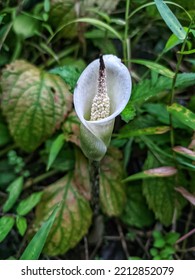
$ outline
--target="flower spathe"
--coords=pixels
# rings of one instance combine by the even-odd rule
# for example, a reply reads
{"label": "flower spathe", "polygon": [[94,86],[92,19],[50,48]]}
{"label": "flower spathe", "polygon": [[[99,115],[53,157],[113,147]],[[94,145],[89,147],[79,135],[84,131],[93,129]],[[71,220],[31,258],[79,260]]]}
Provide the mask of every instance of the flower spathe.
{"label": "flower spathe", "polygon": [[125,107],[131,95],[131,85],[132,87],[131,78],[129,72],[125,65],[121,63],[121,60],[117,57],[113,55],[105,55],[97,59],[88,65],[81,75],[77,83],[77,85],[74,91],[74,104],[76,112],[81,122],[80,133],[81,147],[85,155],[90,159],[97,161],[101,160],[105,154],[110,141],[114,125],[115,117],[120,114]]}

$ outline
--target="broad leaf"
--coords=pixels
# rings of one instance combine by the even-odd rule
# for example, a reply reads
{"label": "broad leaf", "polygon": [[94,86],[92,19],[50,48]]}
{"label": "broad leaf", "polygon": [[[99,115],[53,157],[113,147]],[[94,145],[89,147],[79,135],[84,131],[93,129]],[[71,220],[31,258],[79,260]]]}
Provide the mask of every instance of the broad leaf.
{"label": "broad leaf", "polygon": [[14,218],[10,216],[5,216],[1,218],[0,219],[0,242],[2,242],[6,237],[12,228],[15,222]]}
{"label": "broad leaf", "polygon": [[43,193],[41,192],[37,192],[30,195],[30,196],[20,202],[16,209],[18,215],[25,215],[29,213],[40,201]]}
{"label": "broad leaf", "polygon": [[126,198],[124,187],[124,185],[121,180],[124,176],[124,173],[123,168],[121,162],[122,156],[118,149],[110,148],[109,152],[104,158],[101,163],[100,168],[100,199],[102,208],[105,213],[109,216],[116,216],[120,215],[122,211],[125,204]]}
{"label": "broad leaf", "polygon": [[168,112],[169,112],[182,123],[194,130],[195,130],[195,114],[183,106],[180,105],[176,103],[175,103],[172,105],[167,107]]}
{"label": "broad leaf", "polygon": [[34,66],[22,60],[18,60],[10,64],[3,70],[2,79],[1,79],[3,95],[2,96],[2,110],[8,122],[11,134],[19,147],[26,151],[32,151],[35,149],[58,128],[65,117],[72,107],[72,97],[66,85],[61,79],[61,78],[53,74],[50,74],[40,70]]}
{"label": "broad leaf", "polygon": [[37,230],[45,219],[47,219],[55,205],[60,204],[60,208],[56,216],[54,224],[51,230],[44,248],[44,252],[49,255],[57,255],[65,253],[68,250],[76,245],[85,234],[86,234],[91,223],[91,218],[92,214],[91,209],[88,202],[78,191],[77,186],[71,173],[60,179],[60,180],[49,186],[45,190],[41,201],[36,209],[36,215],[35,220],[33,224],[33,229]]}
{"label": "broad leaf", "polygon": [[9,196],[4,205],[3,206],[3,212],[6,212],[10,210],[18,198],[22,190],[23,184],[23,178],[24,177],[20,176],[9,185],[7,189],[7,192],[9,192]]}
{"label": "broad leaf", "polygon": [[56,216],[59,211],[59,205],[56,205],[50,215],[48,215],[48,219],[45,221],[43,223],[41,227],[38,231],[34,236],[28,245],[20,258],[20,260],[35,260],[39,259],[39,257],[42,251],[47,238],[52,226],[54,223]]}
{"label": "broad leaf", "polygon": [[149,210],[145,199],[143,196],[142,192],[141,187],[140,185],[130,185],[132,186],[127,186],[127,194],[126,192],[127,198],[127,202],[125,206],[124,212],[122,213],[121,218],[123,222],[130,226],[135,226],[140,228],[151,225],[152,222],[153,224],[154,216],[151,210]]}
{"label": "broad leaf", "polygon": [[[159,219],[161,223],[167,226],[171,224],[173,218],[174,210],[177,209],[177,213],[178,215],[185,202],[181,199],[175,191],[175,184],[176,184],[174,175],[173,177],[161,178],[155,178],[147,179],[143,180],[143,192],[145,196],[149,206],[153,211],[157,219]],[[158,167],[159,164],[153,156],[150,153],[145,163],[145,169],[149,169],[153,168]],[[178,174],[180,175],[180,183],[183,179],[182,174]]]}

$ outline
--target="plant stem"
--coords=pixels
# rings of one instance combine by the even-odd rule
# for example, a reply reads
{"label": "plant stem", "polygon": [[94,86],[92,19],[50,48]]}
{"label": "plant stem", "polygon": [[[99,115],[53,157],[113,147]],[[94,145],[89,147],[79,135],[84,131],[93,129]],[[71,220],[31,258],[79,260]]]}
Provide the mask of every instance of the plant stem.
{"label": "plant stem", "polygon": [[[175,96],[175,86],[177,78],[177,77],[181,63],[183,58],[183,53],[179,54],[179,58],[177,63],[176,68],[175,74],[173,78],[171,90],[170,97],[169,105],[171,106],[173,104]],[[175,144],[174,133],[173,122],[172,118],[172,114],[169,114],[170,126],[171,130],[170,131],[170,137],[171,147],[173,148]],[[193,22],[193,20],[192,20],[187,31],[186,36],[184,40],[181,48],[181,52],[183,52],[185,48],[187,41],[188,36],[191,26]]]}
{"label": "plant stem", "polygon": [[126,65],[126,66],[130,67],[130,45],[128,37],[129,25],[129,12],[130,4],[130,0],[126,0],[126,4],[125,17],[125,28],[124,32],[123,47],[123,55],[124,61]]}
{"label": "plant stem", "polygon": [[89,163],[90,178],[91,188],[91,205],[94,212],[94,217],[99,215],[99,209],[100,208],[99,203],[99,196],[100,180],[99,175],[100,177],[100,163],[101,162],[97,161],[90,160]]}

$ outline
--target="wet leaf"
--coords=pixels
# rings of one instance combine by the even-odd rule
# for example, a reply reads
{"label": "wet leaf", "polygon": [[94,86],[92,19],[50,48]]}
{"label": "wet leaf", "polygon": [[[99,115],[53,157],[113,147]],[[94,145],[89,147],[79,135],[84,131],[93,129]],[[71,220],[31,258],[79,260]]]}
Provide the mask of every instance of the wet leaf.
{"label": "wet leaf", "polygon": [[172,105],[167,107],[167,110],[176,118],[181,122],[187,126],[195,130],[195,114],[186,108],[176,103],[175,103]]}
{"label": "wet leaf", "polygon": [[101,163],[100,168],[100,199],[102,208],[104,212],[105,213],[109,216],[116,216],[120,215],[124,207],[126,201],[126,197],[123,182],[122,184],[121,180],[124,175],[124,173],[123,168],[121,163],[122,157],[122,155],[119,150],[112,148],[110,148],[108,153],[104,158]]}
{"label": "wet leaf", "polygon": [[72,96],[69,92],[65,83],[58,76],[44,72],[27,62],[18,60],[8,65],[3,71],[2,80],[1,79],[3,92],[2,99],[2,110],[8,122],[10,131],[15,141],[20,148],[26,151],[32,151],[35,149],[58,128],[65,117],[72,107]]}
{"label": "wet leaf", "polygon": [[52,227],[43,251],[50,256],[62,254],[74,247],[87,232],[89,227],[91,223],[91,219],[92,213],[89,203],[78,191],[77,186],[75,182],[72,174],[69,174],[64,177],[58,181],[51,185],[47,187],[44,191],[42,199],[36,209],[36,215],[35,220],[33,224],[33,230],[37,230],[39,228],[43,221],[47,219],[55,205],[60,203],[60,207],[55,219],[54,225]]}
{"label": "wet leaf", "polygon": [[3,206],[3,212],[6,212],[10,210],[15,203],[19,196],[22,190],[23,184],[23,177],[21,176],[16,179],[8,186],[7,191],[8,193],[9,191],[9,196],[4,205]]}
{"label": "wet leaf", "polygon": [[5,216],[1,218],[0,219],[0,242],[2,242],[6,237],[11,230],[15,222],[14,218],[9,216]]}

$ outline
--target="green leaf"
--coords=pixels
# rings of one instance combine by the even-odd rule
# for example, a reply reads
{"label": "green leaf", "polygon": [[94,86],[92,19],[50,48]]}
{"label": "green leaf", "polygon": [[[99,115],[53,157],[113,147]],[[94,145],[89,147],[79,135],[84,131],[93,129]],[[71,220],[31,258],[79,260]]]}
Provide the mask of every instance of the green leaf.
{"label": "green leaf", "polygon": [[40,202],[43,192],[37,192],[30,195],[30,196],[20,202],[16,209],[17,214],[22,216],[27,214]]}
{"label": "green leaf", "polygon": [[53,142],[50,150],[48,162],[47,167],[47,171],[49,170],[52,164],[55,160],[57,156],[62,148],[65,142],[64,137],[63,133],[62,135],[61,133]]}
{"label": "green leaf", "polygon": [[161,0],[154,0],[158,10],[161,16],[165,22],[166,24],[170,29],[179,39],[184,40],[186,35],[186,33],[182,26],[178,20],[166,4]]}
{"label": "green leaf", "polygon": [[104,212],[105,213],[109,216],[119,216],[123,210],[126,201],[124,185],[121,182],[121,180],[124,175],[124,171],[122,165],[121,166],[122,155],[118,149],[114,148],[110,148],[109,152],[107,154],[104,158],[101,163],[100,170],[100,198],[101,206]]}
{"label": "green leaf", "polygon": [[175,103],[172,105],[167,107],[168,112],[170,113],[182,123],[194,130],[195,130],[195,114],[186,108],[176,103]]}
{"label": "green leaf", "polygon": [[27,222],[26,218],[18,216],[16,218],[16,225],[19,232],[22,237],[25,233],[27,228]]}
{"label": "green leaf", "polygon": [[195,161],[195,152],[191,150],[181,146],[177,146],[173,148],[174,151],[179,154],[194,161]]}
{"label": "green leaf", "polygon": [[[68,174],[58,181],[51,185],[47,187],[44,191],[42,199],[36,209],[36,215],[35,219],[33,223],[33,230],[38,229],[42,223],[49,215],[51,211],[56,204],[60,203],[60,207],[58,213],[55,218],[55,221],[51,230],[44,248],[44,252],[48,255],[52,256],[56,255],[63,254],[68,250],[76,245],[86,233],[91,223],[92,212],[88,202],[79,192],[77,188],[82,188],[82,181],[75,181],[72,174]],[[80,173],[81,177],[84,174]]]}
{"label": "green leaf", "polygon": [[173,245],[174,245],[179,238],[180,236],[180,234],[176,232],[169,232],[165,237],[166,244]]}
{"label": "green leaf", "polygon": [[81,70],[80,72],[77,66],[66,65],[68,66],[66,66],[58,67],[51,70],[50,69],[50,73],[58,75],[63,79],[65,83],[69,85],[71,92],[75,88],[77,81],[81,73]]}
{"label": "green leaf", "polygon": [[24,39],[34,36],[37,32],[38,33],[39,26],[39,22],[38,20],[34,18],[29,15],[29,16],[26,14],[20,14],[18,15],[17,15],[13,22],[13,29],[15,33],[19,36]]}
{"label": "green leaf", "polygon": [[55,130],[59,128],[60,125],[72,107],[72,96],[69,92],[65,83],[61,79],[61,78],[53,74],[49,74],[40,70],[34,66],[22,60],[18,60],[8,65],[3,71],[2,79],[1,79],[3,95],[2,96],[2,104],[1,104],[3,112],[8,122],[11,135],[12,135],[17,145],[22,149],[29,152],[34,150],[48,137],[52,135]]}
{"label": "green leaf", "polygon": [[156,127],[149,127],[140,129],[136,129],[127,131],[127,127],[124,131],[122,130],[119,135],[118,133],[118,138],[127,138],[136,136],[147,135],[162,134],[167,132],[171,129],[170,128],[169,126],[160,126]]}
{"label": "green leaf", "polygon": [[193,50],[185,51],[182,52],[180,51],[177,52],[181,54],[187,55],[195,53],[195,49],[191,49]]}
{"label": "green leaf", "polygon": [[175,34],[172,34],[169,38],[167,42],[166,43],[165,47],[163,51],[166,52],[168,51],[177,45],[182,43],[184,41],[179,39],[178,38]]}
{"label": "green leaf", "polygon": [[157,248],[161,248],[165,247],[166,242],[165,242],[164,238],[159,239],[155,240],[153,246]]}
{"label": "green leaf", "polygon": [[128,103],[123,111],[122,110],[121,116],[122,120],[126,122],[127,123],[131,120],[133,120],[136,115],[136,111],[135,108],[132,103],[128,102]]}
{"label": "green leaf", "polygon": [[[131,103],[135,105],[139,105],[145,102],[150,98],[158,95],[159,94],[167,94],[171,88],[172,86],[172,79],[165,77],[159,77],[157,82],[155,83],[154,83],[150,80],[144,80],[140,82],[136,85],[133,88],[131,99]],[[178,74],[177,77],[176,84],[176,88],[184,88],[190,86],[195,85],[195,73],[184,73],[182,74]]]}
{"label": "green leaf", "polygon": [[127,193],[126,191],[127,200],[124,211],[122,213],[121,218],[124,223],[130,226],[135,226],[139,228],[142,228],[146,226],[150,226],[154,221],[154,217],[152,211],[148,209],[148,207],[146,203],[146,201],[142,193],[142,190],[140,185],[129,185],[131,186],[127,186]]}
{"label": "green leaf", "polygon": [[173,78],[175,74],[175,73],[164,66],[159,64],[158,63],[146,60],[136,59],[131,59],[130,61],[133,63],[139,64],[143,65],[156,72],[160,74],[169,78]]}
{"label": "green leaf", "polygon": [[38,260],[48,236],[52,226],[54,223],[56,216],[59,211],[59,204],[55,205],[52,212],[50,212],[50,214],[47,220],[43,223],[41,227],[38,231],[34,236],[28,245],[20,258],[20,260]]}
{"label": "green leaf", "polygon": [[[184,201],[180,199],[178,195],[175,191],[175,179],[172,175],[172,177],[162,178],[152,178],[143,180],[143,192],[145,196],[148,203],[150,209],[152,209],[156,217],[163,225],[167,226],[171,224],[173,218],[174,210],[177,209],[178,215],[184,205]],[[149,154],[144,166],[146,170],[147,169],[155,168],[159,166],[159,162],[150,154]],[[180,176],[180,182],[182,182],[182,172],[177,176]]]}
{"label": "green leaf", "polygon": [[9,191],[9,196],[4,205],[3,206],[3,212],[6,212],[10,210],[15,203],[19,196],[22,190],[23,184],[23,177],[21,176],[16,179],[8,186],[7,191],[8,193]]}
{"label": "green leaf", "polygon": [[95,26],[99,28],[102,28],[113,33],[116,37],[117,38],[121,41],[122,41],[122,36],[113,28],[108,24],[101,21],[97,19],[91,18],[86,18],[82,17],[84,18],[79,18],[66,23],[59,27],[55,34],[51,37],[49,41],[51,41],[56,34],[57,34],[62,30],[69,25],[73,25],[72,24],[81,22],[88,23]]}
{"label": "green leaf", "polygon": [[9,216],[5,216],[1,218],[0,219],[0,242],[2,242],[6,237],[11,230],[15,222],[14,218]]}

